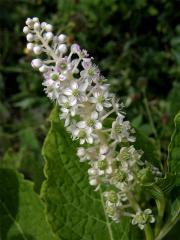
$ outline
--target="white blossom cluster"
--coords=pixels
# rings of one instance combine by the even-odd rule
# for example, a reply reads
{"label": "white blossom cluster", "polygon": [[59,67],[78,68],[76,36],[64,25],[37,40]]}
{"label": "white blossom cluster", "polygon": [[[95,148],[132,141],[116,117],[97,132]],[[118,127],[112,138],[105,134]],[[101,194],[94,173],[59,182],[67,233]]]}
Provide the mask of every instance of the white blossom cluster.
{"label": "white blossom cluster", "polygon": [[[109,86],[97,67],[93,62],[86,50],[81,49],[78,44],[69,44],[67,38],[64,34],[54,35],[52,31],[53,26],[45,22],[40,23],[38,18],[35,17],[31,19],[29,17],[23,30],[26,36],[28,42],[27,49],[31,51],[36,55],[42,54],[42,58],[37,58],[31,61],[32,67],[39,70],[43,75],[44,79],[42,84],[48,97],[59,105],[60,109],[60,119],[63,119],[67,130],[71,135],[73,140],[78,139],[82,146],[78,148],[77,154],[81,162],[87,161],[89,164],[89,168],[88,172],[90,185],[94,186],[98,190],[102,184],[105,189],[103,195],[105,200],[106,210],[109,217],[117,223],[122,215],[128,215],[128,210],[132,212],[131,202],[135,200],[128,196],[135,191],[137,179],[138,170],[142,168],[141,156],[143,151],[136,150],[132,144],[135,140],[134,133],[129,121],[125,120],[125,115],[122,111],[122,104],[119,103],[114,94],[110,93]],[[139,210],[133,214],[129,214],[133,219],[131,223],[136,224],[142,229],[146,223],[152,222],[153,217],[149,209],[143,211]]]}

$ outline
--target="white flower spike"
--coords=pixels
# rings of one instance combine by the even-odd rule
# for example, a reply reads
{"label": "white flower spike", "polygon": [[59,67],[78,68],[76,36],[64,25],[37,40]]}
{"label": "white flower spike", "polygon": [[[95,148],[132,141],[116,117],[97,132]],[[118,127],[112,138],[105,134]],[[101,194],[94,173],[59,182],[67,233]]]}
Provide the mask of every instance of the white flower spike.
{"label": "white flower spike", "polygon": [[[37,59],[32,60],[32,67],[40,71],[43,75],[44,79],[42,84],[47,95],[52,101],[55,101],[60,108],[60,119],[63,119],[65,127],[70,133],[73,140],[78,139],[82,146],[77,150],[77,154],[81,162],[87,161],[89,164],[89,184],[98,190],[103,184],[106,189],[103,194],[105,201],[105,206],[107,214],[113,221],[118,222],[123,215],[132,217],[132,224],[137,224],[140,229],[144,229],[145,224],[155,222],[151,209],[141,210],[140,206],[136,204],[138,209],[134,209],[134,205],[132,203],[132,199],[136,190],[139,179],[139,173],[142,168],[146,168],[152,169],[152,174],[154,173],[156,177],[161,175],[158,169],[152,166],[151,168],[146,163],[142,164],[140,160],[143,152],[136,149],[130,144],[135,141],[134,132],[129,122],[125,118],[124,113],[119,110],[122,104],[119,104],[114,94],[110,93],[109,86],[105,81],[98,68],[92,61],[93,58],[89,56],[86,50],[81,49],[78,44],[73,44],[69,46],[66,35],[62,34],[56,36],[52,32],[53,26],[45,22],[40,23],[38,17],[26,19],[26,25],[23,30],[28,42],[27,46],[28,50],[33,51],[35,55],[39,55]],[[47,54],[47,59],[39,58],[40,53]],[[106,120],[110,117],[110,125]],[[135,203],[138,200],[134,199]]]}

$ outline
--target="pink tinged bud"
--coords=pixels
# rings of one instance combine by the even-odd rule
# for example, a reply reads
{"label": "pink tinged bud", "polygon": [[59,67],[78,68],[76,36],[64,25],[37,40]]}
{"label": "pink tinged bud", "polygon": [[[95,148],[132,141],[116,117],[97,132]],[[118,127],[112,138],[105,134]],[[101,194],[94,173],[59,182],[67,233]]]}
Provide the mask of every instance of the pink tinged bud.
{"label": "pink tinged bud", "polygon": [[76,53],[80,53],[81,51],[80,46],[77,44],[72,44],[71,48],[71,52]]}
{"label": "pink tinged bud", "polygon": [[42,65],[42,61],[39,59],[33,59],[31,63],[32,67],[35,68],[40,68]]}
{"label": "pink tinged bud", "polygon": [[108,146],[107,145],[103,145],[101,146],[100,147],[100,154],[104,155],[108,153]]}

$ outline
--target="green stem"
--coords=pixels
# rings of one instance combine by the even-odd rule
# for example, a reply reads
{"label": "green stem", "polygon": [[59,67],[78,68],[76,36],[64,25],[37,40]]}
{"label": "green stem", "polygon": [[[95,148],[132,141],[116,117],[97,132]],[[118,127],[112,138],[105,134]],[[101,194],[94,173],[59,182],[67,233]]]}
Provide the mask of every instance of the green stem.
{"label": "green stem", "polygon": [[130,191],[127,190],[126,195],[127,193],[128,200],[132,208],[136,211],[140,211],[141,210],[140,207],[136,201],[133,195]]}
{"label": "green stem", "polygon": [[173,220],[167,222],[161,230],[159,234],[155,239],[155,240],[159,240],[163,239],[165,235],[167,235],[174,226],[175,226],[179,219],[179,216],[176,216],[176,217],[172,219]]}
{"label": "green stem", "polygon": [[158,215],[156,220],[155,231],[155,235],[156,237],[159,233],[161,229],[163,216],[164,216],[165,204],[165,199],[160,199],[162,200],[156,200],[156,203],[158,211]]}
{"label": "green stem", "polygon": [[146,240],[154,240],[153,232],[149,224],[146,224],[144,229],[146,238]]}

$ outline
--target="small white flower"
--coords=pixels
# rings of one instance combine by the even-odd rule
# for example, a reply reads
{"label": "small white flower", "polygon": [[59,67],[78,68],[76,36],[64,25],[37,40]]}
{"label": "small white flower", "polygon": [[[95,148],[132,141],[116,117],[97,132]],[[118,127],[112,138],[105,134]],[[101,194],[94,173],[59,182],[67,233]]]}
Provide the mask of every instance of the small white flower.
{"label": "small white flower", "polygon": [[124,117],[125,116],[119,113],[116,119],[112,124],[111,138],[119,142],[125,141],[126,142],[131,141],[129,142],[134,142],[135,140],[135,138],[129,134],[132,132],[131,127],[129,121],[123,121]]}
{"label": "small white flower", "polygon": [[94,111],[90,114],[92,115],[90,117],[86,122],[89,127],[91,127],[97,129],[101,129],[102,128],[102,124],[100,120],[98,118],[98,112]]}
{"label": "small white flower", "polygon": [[79,147],[77,151],[77,156],[80,158],[80,162],[83,162],[87,160],[88,159],[87,156],[87,152],[85,148],[81,147]]}
{"label": "small white flower", "polygon": [[88,88],[88,83],[87,81],[78,83],[79,82],[73,81],[71,81],[69,88],[65,88],[64,90],[64,94],[68,96],[73,96],[78,101],[83,102],[87,100],[86,92],[87,86]]}
{"label": "small white flower", "polygon": [[100,72],[97,66],[90,61],[90,59],[84,59],[83,63],[82,61],[82,65],[84,68],[84,70],[80,72],[80,75],[85,78],[86,78],[91,82],[97,82],[99,80],[100,76]]}
{"label": "small white flower", "polygon": [[58,81],[59,79],[59,73],[55,71],[53,71],[50,75],[50,79],[52,79],[54,81]]}
{"label": "small white flower", "polygon": [[72,97],[67,98],[66,96],[61,96],[58,98],[58,102],[61,107],[61,110],[62,114],[61,119],[65,119],[65,126],[67,127],[70,123],[70,118],[71,116],[75,116],[77,108],[76,101],[76,99]]}
{"label": "small white flower", "polygon": [[89,100],[92,104],[93,102],[96,106],[96,110],[99,112],[103,111],[105,107],[106,108],[110,108],[112,105],[109,100],[109,93],[108,91],[104,91],[104,89],[102,88],[98,88],[100,89],[96,89],[92,92],[93,96],[92,98],[91,96]]}
{"label": "small white flower", "polygon": [[78,139],[80,140],[80,144],[84,144],[86,142],[90,144],[92,144],[94,140],[95,136],[92,131],[92,128],[91,128],[87,126],[85,121],[81,121],[79,122],[78,122],[72,131],[73,140],[74,139]]}

